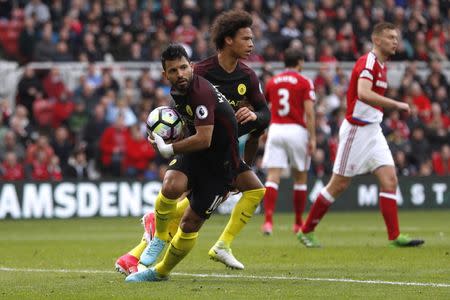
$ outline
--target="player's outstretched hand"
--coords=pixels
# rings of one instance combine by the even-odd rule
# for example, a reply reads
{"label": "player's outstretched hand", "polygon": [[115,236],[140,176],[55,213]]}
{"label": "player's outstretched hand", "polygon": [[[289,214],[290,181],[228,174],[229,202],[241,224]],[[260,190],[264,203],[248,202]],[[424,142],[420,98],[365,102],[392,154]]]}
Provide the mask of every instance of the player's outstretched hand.
{"label": "player's outstretched hand", "polygon": [[153,139],[149,136],[148,138],[149,142],[154,146],[152,147],[156,147],[160,154],[165,158],[169,158],[174,155],[173,145],[171,144],[166,144],[163,139],[159,135],[155,134],[153,134]]}
{"label": "player's outstretched hand", "polygon": [[409,104],[402,102],[397,102],[397,108],[398,110],[403,111],[409,113],[410,113],[410,108]]}
{"label": "player's outstretched hand", "polygon": [[256,114],[247,107],[242,107],[238,109],[235,115],[238,122],[238,123],[243,124],[244,124],[250,121],[255,121],[257,118]]}

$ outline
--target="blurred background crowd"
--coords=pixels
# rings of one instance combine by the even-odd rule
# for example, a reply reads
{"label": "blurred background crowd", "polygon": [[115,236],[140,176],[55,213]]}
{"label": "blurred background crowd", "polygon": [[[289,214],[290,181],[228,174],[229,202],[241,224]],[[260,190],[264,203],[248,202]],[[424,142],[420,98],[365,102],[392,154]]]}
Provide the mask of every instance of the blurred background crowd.
{"label": "blurred background crowd", "polygon": [[[450,58],[450,30],[448,1],[403,0],[341,0],[292,0],[288,1],[266,0],[235,1],[227,0],[104,0],[100,1],[74,0],[0,0],[0,58],[19,62],[25,70],[18,84],[16,99],[1,99],[0,104],[0,145],[1,175],[4,180],[60,180],[64,178],[94,179],[100,176],[124,176],[151,180],[161,178],[167,165],[147,143],[145,121],[148,114],[154,107],[167,104],[170,98],[168,83],[152,76],[150,70],[144,67],[137,79],[127,77],[122,80],[115,78],[111,68],[100,68],[94,63],[104,61],[119,61],[134,62],[159,61],[161,51],[171,42],[183,43],[195,62],[216,53],[210,42],[209,32],[212,20],[220,13],[231,8],[244,9],[252,14],[255,50],[248,61],[266,64],[260,75],[263,85],[273,73],[269,62],[282,61],[284,48],[295,47],[303,49],[306,62],[320,62],[321,66],[313,79],[318,97],[316,105],[318,148],[312,160],[311,175],[321,177],[330,174],[337,147],[337,133],[345,114],[348,75],[339,66],[339,62],[354,61],[371,48],[370,33],[374,23],[389,20],[397,25],[401,34],[398,52],[392,59],[408,64],[399,87],[388,89],[388,97],[411,103],[412,113],[407,115],[387,111],[382,126],[390,145],[400,175],[450,175],[450,117],[449,82],[442,69],[442,63]],[[88,63],[87,72],[81,76],[76,88],[70,88],[63,80],[57,64],[50,69],[37,71],[25,65],[30,62],[69,62],[74,61]],[[430,71],[425,78],[418,75],[416,62],[426,62]],[[255,167],[263,177],[265,171],[258,169],[264,148],[263,136]]]}

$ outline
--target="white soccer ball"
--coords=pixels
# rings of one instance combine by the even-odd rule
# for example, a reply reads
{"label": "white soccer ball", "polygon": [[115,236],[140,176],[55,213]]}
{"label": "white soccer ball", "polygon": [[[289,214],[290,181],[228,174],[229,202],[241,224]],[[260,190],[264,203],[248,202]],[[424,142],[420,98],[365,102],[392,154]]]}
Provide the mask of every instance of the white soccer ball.
{"label": "white soccer ball", "polygon": [[156,134],[163,138],[166,141],[172,141],[178,139],[182,133],[183,127],[183,123],[181,118],[177,111],[170,107],[166,106],[160,106],[151,111],[146,121],[147,125],[147,129],[148,133]]}

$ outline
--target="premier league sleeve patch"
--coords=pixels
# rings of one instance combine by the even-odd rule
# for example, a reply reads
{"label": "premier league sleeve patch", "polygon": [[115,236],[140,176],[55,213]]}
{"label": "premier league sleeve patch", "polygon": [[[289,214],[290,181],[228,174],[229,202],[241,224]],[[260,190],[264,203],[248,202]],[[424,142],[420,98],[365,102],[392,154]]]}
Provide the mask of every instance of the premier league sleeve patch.
{"label": "premier league sleeve patch", "polygon": [[202,120],[207,118],[208,114],[208,110],[207,110],[206,106],[202,105],[198,105],[195,111],[196,115],[197,118]]}

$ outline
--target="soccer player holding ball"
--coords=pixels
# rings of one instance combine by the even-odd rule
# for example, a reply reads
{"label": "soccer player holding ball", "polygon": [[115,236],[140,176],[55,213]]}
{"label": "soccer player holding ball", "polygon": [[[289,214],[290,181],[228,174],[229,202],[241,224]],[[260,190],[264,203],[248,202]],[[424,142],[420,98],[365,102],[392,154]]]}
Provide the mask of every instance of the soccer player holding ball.
{"label": "soccer player holding ball", "polygon": [[162,54],[163,75],[172,85],[171,94],[176,104],[176,109],[183,117],[190,134],[189,136],[176,142],[168,144],[158,134],[153,134],[149,139],[163,157],[169,158],[176,154],[169,167],[164,177],[162,189],[159,193],[155,207],[156,217],[156,236],[151,240],[152,249],[161,252],[169,239],[169,225],[176,211],[178,199],[185,193],[189,192],[189,204],[185,210],[176,233],[169,245],[162,260],[152,268],[131,274],[126,278],[126,282],[155,281],[166,280],[171,271],[190,251],[194,245],[200,229],[205,221],[211,214],[227,197],[233,186],[240,163],[238,148],[238,128],[233,109],[222,94],[205,79],[193,73],[192,65],[184,48],[180,45],[170,45]]}
{"label": "soccer player holding ball", "polygon": [[[239,60],[249,58],[253,48],[252,20],[251,15],[243,11],[232,10],[219,15],[215,20],[212,27],[212,38],[219,53],[198,63],[194,67],[194,73],[205,78],[224,95],[233,108],[238,122],[238,136],[250,134],[245,146],[244,161],[241,161],[236,180],[235,186],[243,195],[234,208],[229,221],[219,238],[208,253],[211,259],[218,261],[233,269],[244,269],[244,265],[235,258],[231,250],[231,243],[250,219],[264,196],[265,188],[256,175],[246,163],[251,164],[256,153],[259,137],[270,123],[270,113],[260,83],[254,71]],[[162,251],[161,247],[152,247],[152,243],[156,245],[165,244],[171,236],[162,243],[157,230],[154,239],[148,246],[144,239],[134,249],[117,260],[116,266],[124,265],[119,269],[126,269],[136,263],[136,258],[140,257],[141,264],[148,266],[153,264],[159,255],[158,251]],[[188,204],[189,199],[185,198],[178,202],[176,214],[182,215],[182,211]],[[155,217],[158,223],[158,211]]]}

